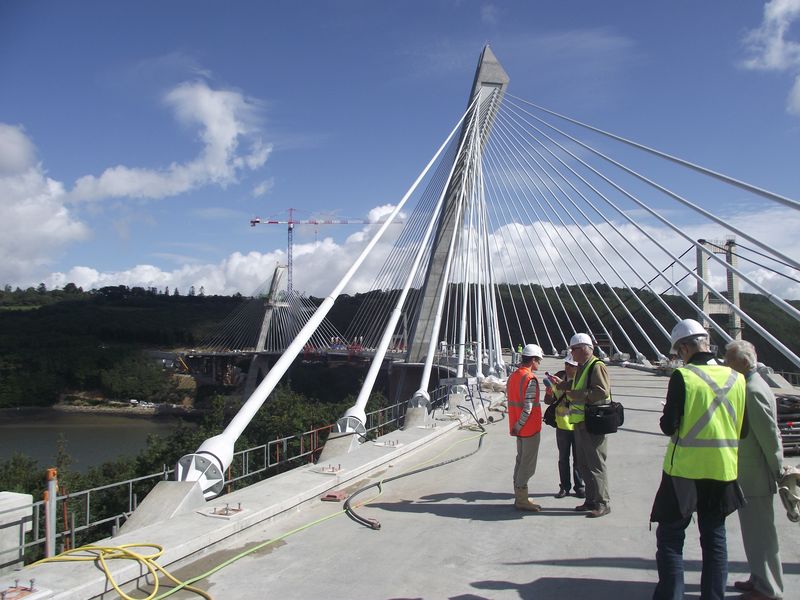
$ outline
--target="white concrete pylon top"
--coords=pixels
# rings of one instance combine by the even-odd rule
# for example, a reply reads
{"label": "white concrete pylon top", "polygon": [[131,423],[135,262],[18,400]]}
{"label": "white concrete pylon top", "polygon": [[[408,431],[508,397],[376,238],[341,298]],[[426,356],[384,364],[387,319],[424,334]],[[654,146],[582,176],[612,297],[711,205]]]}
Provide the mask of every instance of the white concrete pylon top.
{"label": "white concrete pylon top", "polygon": [[488,44],[483,49],[477,67],[472,91],[470,99],[476,94],[482,86],[493,86],[500,87],[503,93],[510,80],[508,75],[501,65]]}

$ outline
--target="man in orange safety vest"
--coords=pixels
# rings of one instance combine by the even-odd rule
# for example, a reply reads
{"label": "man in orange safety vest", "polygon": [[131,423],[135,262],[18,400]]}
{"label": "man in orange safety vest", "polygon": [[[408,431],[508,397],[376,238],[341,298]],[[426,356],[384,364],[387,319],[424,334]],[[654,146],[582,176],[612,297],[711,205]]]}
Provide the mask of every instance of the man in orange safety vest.
{"label": "man in orange safety vest", "polygon": [[538,368],[543,355],[542,349],[537,344],[527,344],[521,351],[522,358],[517,370],[508,379],[506,388],[510,434],[516,437],[517,450],[513,478],[515,496],[514,507],[519,510],[538,512],[542,506],[531,502],[528,496],[528,481],[535,473],[538,457],[542,419],[539,389],[539,382],[534,373]]}

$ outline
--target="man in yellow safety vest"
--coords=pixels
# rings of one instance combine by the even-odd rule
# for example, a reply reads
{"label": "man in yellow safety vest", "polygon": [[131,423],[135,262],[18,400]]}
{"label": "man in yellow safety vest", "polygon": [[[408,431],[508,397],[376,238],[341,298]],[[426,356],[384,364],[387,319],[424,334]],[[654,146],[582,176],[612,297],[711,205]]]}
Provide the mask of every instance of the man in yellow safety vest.
{"label": "man in yellow safety vest", "polygon": [[578,468],[585,481],[585,502],[574,508],[578,512],[586,512],[589,518],[603,517],[611,512],[606,462],[607,456],[607,442],[606,435],[592,433],[587,430],[585,420],[585,408],[587,404],[595,405],[608,404],[611,396],[610,379],[607,369],[603,361],[594,356],[594,344],[592,338],[586,333],[575,333],[570,340],[570,351],[578,366],[574,379],[570,385],[554,377],[558,390],[565,390],[568,399],[570,424],[574,427],[574,431]]}
{"label": "man in yellow safety vest", "polygon": [[685,531],[696,511],[703,557],[701,580],[701,599],[722,600],[725,596],[727,572],[727,550],[725,518],[742,505],[741,491],[737,483],[738,447],[745,407],[745,377],[728,367],[718,364],[710,350],[708,333],[699,322],[685,318],[674,327],[671,334],[672,350],[686,365],[675,370],[670,379],[660,427],[665,434],[671,436],[663,463],[662,481],[655,498],[650,520],[659,523],[656,531],[657,545],[656,558],[659,580],[653,595],[654,600],[683,599],[684,584],[683,565],[683,547]]}

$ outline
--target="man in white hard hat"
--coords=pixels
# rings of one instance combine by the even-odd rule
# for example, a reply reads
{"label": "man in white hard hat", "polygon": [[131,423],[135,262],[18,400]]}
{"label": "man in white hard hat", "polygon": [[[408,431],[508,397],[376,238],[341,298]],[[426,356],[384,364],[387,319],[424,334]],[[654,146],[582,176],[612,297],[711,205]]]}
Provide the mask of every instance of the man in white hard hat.
{"label": "man in white hard hat", "polygon": [[757,356],[753,343],[737,339],[726,346],[725,364],[745,376],[745,395],[747,431],[740,440],[738,460],[738,481],[746,501],[738,512],[744,548],[750,570],[749,580],[735,582],[733,586],[744,592],[742,598],[749,600],[779,599],[783,597],[783,574],[775,522],[773,499],[778,490],[777,482],[783,475],[783,447],[777,420],[775,397],[767,383],[757,371]]}
{"label": "man in white hard hat", "polygon": [[[560,499],[568,496],[571,488],[574,483],[574,495],[578,498],[585,498],[585,489],[582,477],[579,470],[575,442],[574,425],[569,422],[569,408],[566,390],[559,390],[550,385],[547,389],[544,399],[545,404],[550,405],[555,403],[556,441],[558,450],[559,490],[555,497]],[[558,372],[554,375],[571,386],[578,368],[578,363],[569,351],[565,357],[564,370]],[[572,469],[570,469],[570,456],[572,456]],[[545,386],[549,385],[546,379]]]}
{"label": "man in white hard hat", "polygon": [[607,453],[607,443],[605,434],[594,434],[587,431],[585,424],[585,405],[590,404],[609,404],[611,395],[610,379],[606,366],[600,359],[594,356],[594,344],[591,337],[585,333],[575,333],[570,340],[570,351],[578,366],[575,378],[569,386],[563,381],[557,381],[557,388],[566,391],[570,410],[569,421],[574,427],[578,468],[585,481],[585,502],[574,509],[578,512],[586,512],[588,518],[598,518],[611,513],[606,463]]}
{"label": "man in white hard hat", "polygon": [[741,491],[737,483],[738,447],[745,406],[745,377],[728,367],[719,365],[710,351],[708,334],[700,323],[692,319],[683,319],[673,329],[671,335],[672,352],[676,353],[686,366],[674,370],[670,379],[665,404],[660,422],[661,432],[671,436],[663,463],[662,480],[654,501],[650,521],[658,523],[656,534],[657,548],[656,558],[659,580],[653,595],[654,600],[671,600],[683,597],[684,587],[683,564],[683,547],[686,529],[696,511],[703,559],[701,582],[701,598],[722,600],[725,596],[727,572],[727,550],[725,518],[742,505]]}
{"label": "man in white hard hat", "polygon": [[513,476],[513,483],[515,495],[514,505],[516,509],[536,512],[541,510],[541,506],[531,502],[528,496],[528,482],[535,472],[537,464],[542,418],[538,380],[534,373],[538,368],[543,355],[542,349],[536,344],[528,344],[523,347],[521,354],[521,361],[516,371],[508,379],[506,388],[510,434],[516,437],[516,458]]}

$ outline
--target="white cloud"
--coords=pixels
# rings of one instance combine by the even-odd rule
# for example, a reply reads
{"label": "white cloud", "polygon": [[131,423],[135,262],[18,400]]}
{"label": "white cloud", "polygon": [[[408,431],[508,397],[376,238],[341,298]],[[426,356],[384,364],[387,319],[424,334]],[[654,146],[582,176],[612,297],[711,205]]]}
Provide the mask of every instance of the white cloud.
{"label": "white cloud", "polygon": [[770,70],[784,70],[796,67],[800,64],[800,44],[791,40],[787,40],[786,36],[794,20],[800,18],[800,0],[772,0],[764,6],[764,17],[760,26],[756,29],[749,31],[745,37],[745,44],[751,56],[742,63],[745,67],[753,69]]}
{"label": "white cloud", "polygon": [[800,69],[800,42],[788,39],[791,27],[800,17],[800,0],[772,0],[765,5],[763,21],[759,27],[748,32],[743,40],[749,56],[741,63],[746,69],[794,72],[796,77],[794,84],[787,101],[787,113],[800,115],[800,78],[797,74]]}
{"label": "white cloud", "polygon": [[[547,235],[540,223],[530,225],[512,224],[495,231],[490,246],[493,252],[493,264],[498,265],[497,277],[503,281],[535,281],[544,285],[574,284],[576,280],[598,282],[606,278],[610,285],[621,285],[620,280],[599,256],[605,256],[632,288],[640,287],[644,282],[632,273],[638,273],[646,282],[656,275],[656,270],[665,268],[673,261],[668,254],[655,246],[641,230],[629,224],[615,224],[620,233],[605,223],[596,226],[607,240],[591,227],[573,225],[566,227],[546,223]],[[768,240],[773,248],[789,256],[796,255],[795,233],[800,227],[800,215],[792,209],[776,208],[726,216],[730,224],[761,240]],[[777,297],[800,299],[800,284],[740,258],[738,269]],[[646,225],[641,228],[676,257],[692,246],[690,241],[659,225]],[[723,241],[729,234],[717,225],[697,224],[681,228],[689,238]],[[726,289],[725,268],[709,260],[709,279],[718,290]],[[750,253],[746,248],[756,248],[753,243],[740,239],[738,254],[775,268],[777,264]],[[666,275],[673,281],[683,278],[688,272],[678,265],[670,267]],[[695,269],[695,252],[693,248],[681,261],[690,269]],[[695,289],[696,281],[689,276],[680,287],[688,293]],[[667,283],[661,277],[652,285],[658,292],[667,289]],[[657,268],[652,267],[632,249],[640,249]],[[754,288],[743,281],[740,288],[744,292],[757,292]],[[778,271],[796,277],[789,268],[777,267]],[[632,266],[628,266],[617,255],[616,247]],[[584,265],[587,276],[575,265],[579,262]],[[527,257],[536,254],[535,268]],[[591,261],[579,260],[585,255],[592,257]],[[522,256],[518,255],[516,248],[523,248]],[[591,265],[596,265],[603,275],[598,273]],[[576,244],[572,236],[581,242]]]}
{"label": "white cloud", "polygon": [[[273,147],[259,139],[257,125],[259,109],[258,103],[236,91],[211,89],[204,81],[182,83],[166,94],[164,101],[174,112],[179,121],[188,127],[198,127],[198,136],[204,147],[195,159],[182,163],[175,163],[158,170],[117,165],[106,169],[100,176],[88,175],[79,178],[70,194],[73,200],[90,200],[114,197],[159,198],[176,195],[209,184],[225,186],[236,181],[238,173],[244,169],[255,170],[264,165]],[[249,147],[244,152],[239,146],[246,141]]]}
{"label": "white cloud", "polygon": [[29,279],[31,273],[50,263],[52,257],[68,244],[88,237],[88,228],[73,216],[64,204],[65,194],[61,183],[48,177],[36,160],[36,148],[21,127],[0,123],[0,258],[0,282],[15,282]]}
{"label": "white cloud", "polygon": [[[277,265],[286,263],[286,251],[282,248],[266,252],[235,252],[218,263],[195,264],[189,261],[174,270],[164,270],[152,265],[138,265],[122,271],[101,272],[88,266],[75,267],[66,272],[55,272],[44,280],[48,287],[59,287],[70,281],[85,289],[89,289],[112,285],[121,285],[165,288],[187,290],[193,285],[197,289],[203,285],[207,294],[232,294],[238,292],[249,294],[262,285],[272,274]],[[339,244],[329,237],[313,242],[294,245],[294,276],[295,288],[316,295],[327,295],[350,267],[379,226],[371,223],[347,238],[345,242]],[[389,229],[345,291],[349,293],[368,290],[401,228]],[[371,220],[378,221],[394,208],[390,204],[372,209],[369,214]]]}
{"label": "white cloud", "polygon": [[262,181],[253,188],[252,193],[252,197],[260,197],[266,194],[272,190],[274,186],[274,178],[270,178]]}
{"label": "white cloud", "polygon": [[[609,242],[588,226],[555,226],[549,223],[544,224],[552,239],[546,235],[542,224],[516,224],[507,225],[493,233],[490,247],[498,281],[534,281],[546,286],[575,283],[566,265],[580,282],[587,281],[569,251],[579,258],[585,253],[595,257],[600,253],[606,256],[631,287],[640,288],[644,283],[632,274],[632,268],[648,281],[656,272],[620,238],[620,234],[648,256],[657,269],[664,269],[673,259],[654,246],[641,231],[629,224],[617,224],[619,235],[608,224],[597,224]],[[268,279],[277,265],[286,263],[286,250],[282,248],[267,252],[235,252],[218,263],[196,264],[189,261],[172,271],[149,265],[139,265],[124,271],[102,273],[88,267],[77,267],[65,273],[55,273],[44,281],[49,287],[58,286],[70,281],[86,289],[119,284],[186,290],[192,285],[205,288],[206,293],[231,294],[237,292],[249,294]],[[329,237],[319,241],[294,245],[294,288],[318,296],[326,296],[352,264],[378,226],[368,225],[339,244]],[[730,223],[761,239],[769,239],[772,246],[787,254],[794,252],[796,231],[800,230],[800,215],[791,209],[778,208],[729,216]],[[389,230],[345,291],[351,293],[369,290],[399,232],[399,228]],[[800,298],[800,284],[740,259],[740,269],[771,292],[783,298]],[[690,242],[664,227],[653,225],[643,228],[677,257],[690,247]],[[724,239],[727,234],[717,225],[695,225],[683,229],[691,239]],[[584,261],[587,277],[594,283],[606,279],[610,285],[622,285],[602,259],[593,260],[603,273],[602,277]],[[721,266],[712,263],[709,272],[710,280],[719,290],[725,287],[725,275]],[[673,266],[666,273],[674,282],[687,274],[680,266]],[[741,240],[740,254],[768,264],[765,260],[749,253],[742,247],[754,247],[751,243]],[[370,211],[370,218],[380,218],[392,207],[382,206]],[[538,255],[535,272],[531,260],[517,255],[516,248],[524,249],[525,256]],[[697,284],[689,277],[682,285],[683,290],[690,293]],[[694,250],[682,260],[690,269],[694,269]],[[628,268],[608,244],[614,244],[630,263]],[[667,284],[661,278],[652,285],[659,292],[667,288]],[[742,292],[754,291],[749,285],[742,283]],[[596,243],[597,251],[587,242],[587,238]],[[569,232],[582,242],[576,244]]]}
{"label": "white cloud", "polygon": [[21,126],[14,126],[0,122],[0,175],[20,173],[34,166],[36,152],[33,143],[27,136]]}

